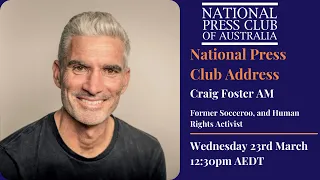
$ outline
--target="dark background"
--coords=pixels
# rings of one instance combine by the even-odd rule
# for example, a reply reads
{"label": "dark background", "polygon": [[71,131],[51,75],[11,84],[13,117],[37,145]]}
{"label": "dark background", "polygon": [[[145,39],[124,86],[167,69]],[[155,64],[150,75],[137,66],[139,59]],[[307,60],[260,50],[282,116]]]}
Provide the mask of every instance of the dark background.
{"label": "dark background", "polygon": [[[189,132],[319,132],[318,103],[318,83],[319,39],[318,18],[316,1],[269,1],[280,3],[276,8],[278,30],[276,32],[279,46],[201,46],[202,38],[202,2],[215,2],[217,1],[183,0],[176,0],[180,7],[181,19],[181,149],[181,166],[180,175],[175,179],[191,179],[195,180],[218,179],[246,179],[250,180],[257,179],[319,179],[319,136],[315,135],[206,135],[197,136]],[[254,111],[271,109],[288,110],[296,110],[300,112],[300,117],[237,117],[230,120],[243,120],[244,128],[204,128],[200,130],[190,127],[190,120],[207,120],[213,122],[217,120],[227,120],[231,118],[212,117],[189,117],[190,109],[203,110],[250,110]],[[190,61],[190,48],[206,50],[211,49],[215,47],[222,51],[235,51],[244,48],[256,48],[262,51],[287,51],[287,61]],[[242,153],[237,151],[225,152],[210,151],[206,152],[192,151],[189,141],[195,141],[221,143],[231,143],[235,141],[239,143],[267,143],[271,141],[284,141],[288,143],[299,143],[303,141],[308,144],[308,151],[280,151],[248,152]],[[224,72],[231,68],[234,72],[240,68],[251,68],[256,71],[280,71],[280,79],[276,81],[193,81],[190,77],[190,70],[202,67],[209,71],[215,67]],[[275,99],[221,99],[214,101],[210,99],[192,99],[189,94],[190,90],[195,88],[202,90],[212,89],[219,90],[223,88],[234,90],[274,89]],[[264,166],[228,166],[212,167],[190,166],[190,158],[209,158],[213,159],[222,158],[234,158],[240,156],[265,156]],[[260,2],[258,1],[218,1],[222,2]]]}

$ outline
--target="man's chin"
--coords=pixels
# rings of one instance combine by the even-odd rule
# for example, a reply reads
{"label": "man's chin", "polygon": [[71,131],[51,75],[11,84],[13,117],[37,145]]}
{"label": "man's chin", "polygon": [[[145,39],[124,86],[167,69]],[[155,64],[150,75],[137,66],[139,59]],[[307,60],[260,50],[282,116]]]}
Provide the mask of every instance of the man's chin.
{"label": "man's chin", "polygon": [[78,118],[75,118],[77,121],[84,125],[91,126],[95,126],[105,122],[108,118],[111,115],[107,116],[106,114],[102,114],[101,111],[99,115],[99,112],[89,111],[91,112],[86,111],[88,112],[81,113],[75,116]]}
{"label": "man's chin", "polygon": [[106,121],[110,116],[110,114],[108,115],[101,110],[93,110],[83,109],[80,111],[75,111],[71,110],[70,113],[66,108],[66,112],[71,116],[71,118],[83,125],[90,126],[95,126],[100,124]]}

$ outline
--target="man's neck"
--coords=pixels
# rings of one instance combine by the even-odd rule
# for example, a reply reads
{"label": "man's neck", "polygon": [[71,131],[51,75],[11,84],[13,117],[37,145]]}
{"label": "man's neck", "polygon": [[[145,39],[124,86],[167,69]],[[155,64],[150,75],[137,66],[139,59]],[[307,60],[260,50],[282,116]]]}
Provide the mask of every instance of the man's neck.
{"label": "man's neck", "polygon": [[107,148],[111,141],[113,135],[114,127],[114,121],[111,116],[106,120],[100,124],[93,126],[89,126],[82,124],[73,118],[62,108],[54,114],[54,118],[60,135],[66,145],[72,150],[76,153],[84,157],[89,158],[93,158],[97,156],[103,152]]}

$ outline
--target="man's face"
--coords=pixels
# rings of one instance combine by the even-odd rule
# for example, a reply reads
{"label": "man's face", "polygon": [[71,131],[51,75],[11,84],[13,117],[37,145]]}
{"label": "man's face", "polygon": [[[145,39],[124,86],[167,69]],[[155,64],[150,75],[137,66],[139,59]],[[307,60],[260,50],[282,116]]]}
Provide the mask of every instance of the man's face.
{"label": "man's face", "polygon": [[[54,70],[55,77],[60,75],[62,71],[62,83],[56,83],[61,90],[62,102],[65,110],[75,119],[83,124],[90,125],[96,125],[101,123],[108,118],[117,106],[121,95],[126,89],[130,75],[130,70],[124,67],[124,47],[123,43],[120,39],[107,36],[74,36],[72,38],[67,60],[64,67],[58,67],[59,73]],[[59,66],[56,61],[53,66]]]}

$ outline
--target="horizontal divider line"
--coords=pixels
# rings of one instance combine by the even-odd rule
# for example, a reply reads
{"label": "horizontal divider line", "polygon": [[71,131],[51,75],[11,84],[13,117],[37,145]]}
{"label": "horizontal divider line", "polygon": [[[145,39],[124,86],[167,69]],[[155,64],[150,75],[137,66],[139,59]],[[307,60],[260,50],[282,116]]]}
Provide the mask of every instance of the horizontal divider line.
{"label": "horizontal divider line", "polygon": [[201,45],[278,45],[278,42],[202,42]]}
{"label": "horizontal divider line", "polygon": [[193,132],[194,133],[190,133],[190,135],[318,135],[318,133],[316,132],[285,132],[272,133],[270,132],[257,133],[249,132],[239,132],[235,133],[225,132],[224,133],[218,132],[201,132],[197,133]]}
{"label": "horizontal divider line", "polygon": [[238,2],[204,2],[203,1],[202,6],[278,6],[278,2],[242,2],[236,3]]}

